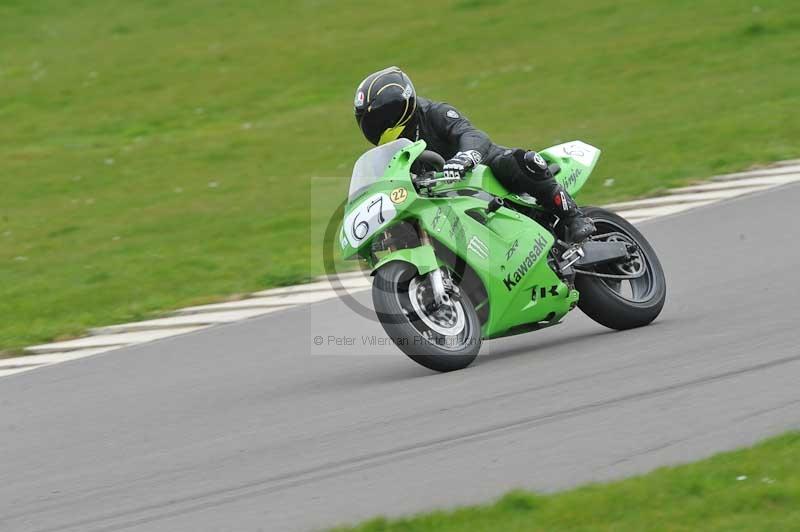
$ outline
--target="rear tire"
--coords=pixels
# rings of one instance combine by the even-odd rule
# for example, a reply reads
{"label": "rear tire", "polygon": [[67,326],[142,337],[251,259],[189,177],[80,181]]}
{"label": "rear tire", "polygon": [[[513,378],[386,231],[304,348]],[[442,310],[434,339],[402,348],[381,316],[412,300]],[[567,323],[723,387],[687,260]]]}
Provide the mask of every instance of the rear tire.
{"label": "rear tire", "polygon": [[376,271],[372,291],[373,302],[378,318],[386,332],[398,348],[414,361],[429,369],[440,372],[446,372],[467,368],[477,356],[481,346],[481,326],[476,312],[470,300],[463,292],[459,295],[451,294],[452,309],[443,309],[451,312],[454,334],[450,336],[437,332],[441,329],[434,320],[436,315],[420,313],[420,305],[412,304],[412,297],[416,299],[428,275],[419,276],[414,265],[400,261],[392,261]]}
{"label": "rear tire", "polygon": [[[653,248],[641,233],[629,222],[617,214],[601,208],[588,207],[581,210],[594,221],[598,229],[592,238],[597,238],[613,232],[623,235],[612,238],[635,244],[638,248],[637,261],[645,267],[642,277],[628,281],[617,281],[577,273],[574,283],[580,294],[578,306],[585,314],[598,323],[612,329],[623,330],[644,326],[652,322],[660,313],[664,305],[666,296],[666,281],[663,269]],[[593,269],[599,273],[614,274],[626,274],[613,265],[604,265]],[[623,291],[623,282],[630,282],[630,287]]]}

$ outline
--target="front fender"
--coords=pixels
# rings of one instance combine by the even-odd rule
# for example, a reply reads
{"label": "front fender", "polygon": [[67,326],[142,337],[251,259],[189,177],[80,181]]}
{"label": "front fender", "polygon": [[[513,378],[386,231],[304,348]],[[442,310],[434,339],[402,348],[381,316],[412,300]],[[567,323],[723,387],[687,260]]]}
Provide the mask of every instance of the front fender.
{"label": "front fender", "polygon": [[372,269],[371,275],[374,275],[377,270],[387,263],[394,261],[401,261],[406,262],[414,266],[420,275],[428,273],[438,268],[444,264],[436,257],[433,246],[428,245],[423,245],[418,247],[402,249],[391,252],[381,258]]}

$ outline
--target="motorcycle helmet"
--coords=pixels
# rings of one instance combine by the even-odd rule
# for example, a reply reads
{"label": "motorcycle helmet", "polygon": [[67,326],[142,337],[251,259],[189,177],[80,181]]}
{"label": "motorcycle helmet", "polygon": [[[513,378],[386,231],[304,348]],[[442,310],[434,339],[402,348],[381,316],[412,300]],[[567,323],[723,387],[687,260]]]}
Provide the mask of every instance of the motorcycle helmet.
{"label": "motorcycle helmet", "polygon": [[399,138],[407,127],[415,127],[416,93],[410,78],[397,67],[393,66],[371,74],[362,81],[356,91],[354,103],[354,112],[356,121],[367,140],[375,145],[381,145]]}

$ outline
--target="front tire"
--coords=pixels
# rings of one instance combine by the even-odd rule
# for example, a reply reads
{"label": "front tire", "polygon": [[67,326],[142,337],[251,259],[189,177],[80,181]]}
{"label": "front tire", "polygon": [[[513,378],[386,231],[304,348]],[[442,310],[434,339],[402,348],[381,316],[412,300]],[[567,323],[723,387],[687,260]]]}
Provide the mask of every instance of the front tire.
{"label": "front tire", "polygon": [[[644,326],[652,322],[660,313],[664,305],[666,296],[666,282],[663,269],[653,248],[645,238],[632,224],[616,213],[597,207],[588,207],[581,210],[594,221],[598,229],[591,238],[625,242],[636,247],[631,260],[624,264],[608,264],[595,267],[590,271],[607,277],[600,277],[577,273],[575,280],[575,285],[580,294],[578,306],[585,314],[598,323],[612,329],[623,330]],[[632,279],[619,279],[612,276],[640,275]]]}
{"label": "front tire", "polygon": [[467,368],[477,356],[481,345],[481,326],[476,312],[468,296],[464,294],[450,294],[450,306],[443,305],[433,311],[429,310],[431,294],[426,275],[420,276],[413,265],[399,261],[393,261],[381,267],[375,274],[372,291],[373,302],[378,318],[386,332],[398,348],[414,361],[430,370],[445,372]]}

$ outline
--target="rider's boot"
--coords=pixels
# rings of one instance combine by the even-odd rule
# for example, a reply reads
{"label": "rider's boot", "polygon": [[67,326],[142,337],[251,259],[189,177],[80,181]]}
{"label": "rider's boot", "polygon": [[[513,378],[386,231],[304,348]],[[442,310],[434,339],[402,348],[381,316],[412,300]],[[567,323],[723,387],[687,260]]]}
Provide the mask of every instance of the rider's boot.
{"label": "rider's boot", "polygon": [[537,194],[537,199],[543,207],[559,217],[562,230],[562,238],[568,243],[580,243],[594,233],[596,229],[593,221],[580,210],[574,200],[569,194],[555,179],[543,158],[537,152],[529,151],[524,154],[523,163],[526,173],[538,181],[538,189],[542,191],[547,190],[546,193]]}
{"label": "rider's boot", "polygon": [[563,239],[568,243],[579,243],[585,240],[595,232],[596,228],[592,219],[585,215],[578,207],[573,199],[559,183],[552,198],[553,206],[553,212],[560,217],[563,235]]}

